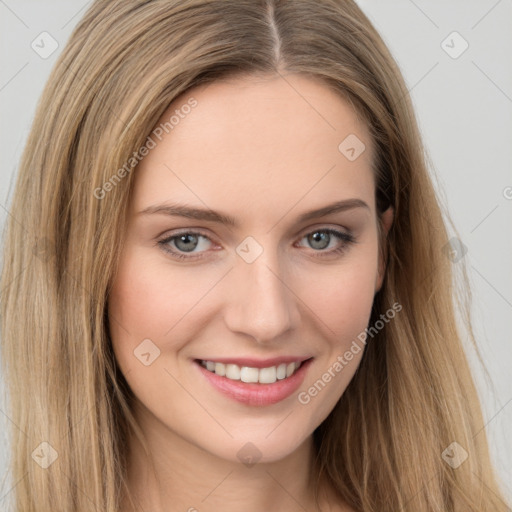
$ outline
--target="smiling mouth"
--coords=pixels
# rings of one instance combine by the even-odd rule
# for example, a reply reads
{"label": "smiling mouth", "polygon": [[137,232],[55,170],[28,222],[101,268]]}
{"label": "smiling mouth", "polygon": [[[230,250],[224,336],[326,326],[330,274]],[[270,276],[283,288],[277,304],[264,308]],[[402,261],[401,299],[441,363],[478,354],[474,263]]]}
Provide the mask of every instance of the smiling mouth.
{"label": "smiling mouth", "polygon": [[301,366],[305,361],[301,361],[286,363],[282,363],[276,366],[261,368],[242,366],[235,364],[224,363],[205,360],[196,360],[203,368],[219,376],[235,381],[239,381],[248,383],[272,384],[278,381],[287,379],[293,375]]}

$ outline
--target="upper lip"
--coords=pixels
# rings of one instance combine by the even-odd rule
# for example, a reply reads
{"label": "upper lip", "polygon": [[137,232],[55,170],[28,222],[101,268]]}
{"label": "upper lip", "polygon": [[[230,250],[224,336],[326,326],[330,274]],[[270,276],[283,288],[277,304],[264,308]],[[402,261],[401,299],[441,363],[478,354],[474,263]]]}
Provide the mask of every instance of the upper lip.
{"label": "upper lip", "polygon": [[203,358],[199,360],[217,362],[227,364],[235,364],[241,367],[265,368],[279,365],[285,363],[287,364],[293,362],[301,363],[311,358],[311,356],[280,356],[271,358],[261,359],[246,357],[235,358],[231,357],[221,358]]}

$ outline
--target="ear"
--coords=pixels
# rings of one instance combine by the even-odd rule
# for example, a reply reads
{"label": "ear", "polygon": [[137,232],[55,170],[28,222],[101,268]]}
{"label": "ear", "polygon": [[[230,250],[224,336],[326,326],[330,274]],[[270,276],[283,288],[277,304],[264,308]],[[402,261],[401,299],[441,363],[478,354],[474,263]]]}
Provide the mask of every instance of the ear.
{"label": "ear", "polygon": [[391,205],[382,215],[380,220],[381,224],[380,230],[381,234],[379,242],[380,246],[379,251],[379,259],[378,272],[375,285],[375,294],[379,291],[382,285],[384,278],[387,265],[387,259],[386,238],[394,219],[394,210]]}

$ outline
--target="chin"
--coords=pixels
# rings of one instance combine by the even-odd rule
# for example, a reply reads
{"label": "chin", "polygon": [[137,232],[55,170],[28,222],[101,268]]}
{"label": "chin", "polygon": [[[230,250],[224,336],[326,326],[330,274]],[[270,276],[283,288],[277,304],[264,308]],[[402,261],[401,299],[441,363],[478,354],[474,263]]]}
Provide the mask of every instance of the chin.
{"label": "chin", "polygon": [[244,464],[248,467],[252,467],[256,463],[260,464],[277,462],[290,456],[300,449],[307,449],[305,442],[309,436],[312,436],[313,430],[305,432],[302,429],[292,430],[289,425],[279,432],[280,427],[274,424],[261,432],[255,433],[253,430],[244,435],[243,431],[237,430],[234,439],[225,440],[223,443],[206,443],[202,442],[200,447],[215,456],[231,462]]}

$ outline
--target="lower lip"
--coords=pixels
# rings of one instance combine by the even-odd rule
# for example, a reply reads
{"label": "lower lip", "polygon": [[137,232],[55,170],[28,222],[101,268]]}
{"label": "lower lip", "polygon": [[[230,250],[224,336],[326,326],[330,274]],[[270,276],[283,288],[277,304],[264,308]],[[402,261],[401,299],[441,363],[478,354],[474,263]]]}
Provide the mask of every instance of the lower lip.
{"label": "lower lip", "polygon": [[277,403],[287,398],[299,388],[303,382],[312,359],[309,359],[301,364],[300,368],[291,376],[271,384],[248,383],[232,380],[218,375],[206,369],[198,362],[194,360],[194,365],[198,368],[211,385],[226,396],[239,402],[247,405],[256,406],[264,406]]}

